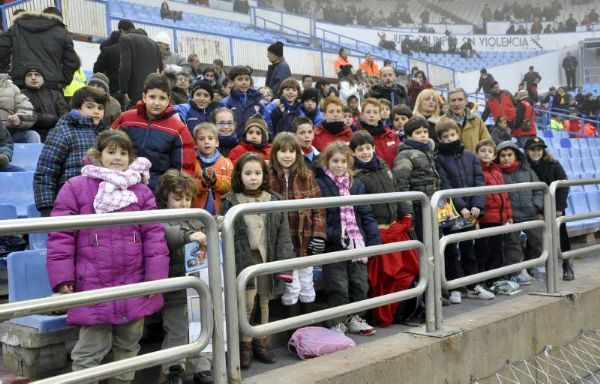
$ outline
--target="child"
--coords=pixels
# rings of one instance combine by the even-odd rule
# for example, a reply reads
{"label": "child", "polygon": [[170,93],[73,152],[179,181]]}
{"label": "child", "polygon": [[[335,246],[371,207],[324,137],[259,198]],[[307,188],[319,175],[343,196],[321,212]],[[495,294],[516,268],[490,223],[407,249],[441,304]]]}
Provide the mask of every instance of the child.
{"label": "child", "polygon": [[44,216],[48,216],[53,207],[56,196],[61,187],[69,178],[80,175],[86,153],[95,144],[99,133],[107,127],[103,124],[104,107],[107,102],[107,96],[90,87],[83,87],[76,91],[71,101],[73,108],[69,113],[60,118],[55,128],[50,131],[39,158],[33,182],[36,207]]}
{"label": "child", "polygon": [[103,73],[99,72],[93,74],[88,81],[88,85],[99,90],[107,96],[108,100],[105,106],[104,121],[106,124],[106,126],[111,126],[115,120],[119,117],[122,111],[121,106],[118,100],[110,95],[110,79]]}
{"label": "child", "polygon": [[301,97],[302,106],[300,112],[303,115],[309,118],[312,122],[314,127],[318,127],[325,119],[322,111],[319,106],[319,91],[313,88],[309,88],[304,90]]}
{"label": "child", "polygon": [[[485,214],[478,217],[477,222],[480,229],[496,227],[512,222],[512,207],[508,192],[502,192],[498,193],[492,193],[485,195],[484,210]],[[497,235],[476,239],[474,245],[475,253],[477,256],[477,264],[478,272],[482,272],[499,268],[503,266],[503,235]],[[477,144],[476,149],[476,154],[480,161],[485,181],[485,186],[498,185],[504,185],[504,178],[497,164],[493,162],[496,157],[496,145],[492,139],[484,139]]]}
{"label": "child", "polygon": [[[247,267],[256,264],[295,257],[291,239],[287,213],[281,212],[275,212],[266,214],[248,214],[234,223],[236,241],[235,248],[236,268],[238,274]],[[223,196],[222,207],[223,215],[235,205],[254,202],[280,201],[282,197],[269,191],[268,169],[265,161],[259,154],[249,152],[241,156],[235,165],[232,178],[232,191]],[[265,324],[269,322],[269,300],[273,295],[274,282],[272,275],[263,275],[258,277],[246,287],[246,302],[248,320],[252,317],[256,295],[258,296],[260,315],[260,323]],[[240,348],[240,368],[248,368],[253,357],[264,363],[272,364],[276,362],[276,357],[267,349],[266,338],[253,339],[248,336],[243,336]]]}
{"label": "child", "polygon": [[498,116],[495,121],[495,125],[490,129],[490,135],[495,144],[497,145],[504,141],[508,141],[512,140],[512,133],[511,129],[508,125],[508,122],[506,118],[502,116]]}
{"label": "child", "polygon": [[403,104],[395,105],[392,110],[391,117],[392,122],[394,131],[396,132],[400,141],[403,142],[405,137],[404,126],[406,123],[412,116],[412,110],[407,106]]}
{"label": "child", "polygon": [[[539,181],[538,177],[528,164],[523,154],[512,141],[504,141],[496,149],[497,157],[495,161],[498,165],[503,174],[505,184],[510,184]],[[523,254],[526,261],[537,258],[541,255],[543,248],[543,228],[524,230],[527,237],[526,249],[522,249],[519,232],[514,232],[505,236],[504,254],[505,260],[505,266],[523,261]],[[523,191],[509,193],[513,211],[513,222],[519,223],[531,220],[536,220],[543,211],[543,190],[525,190]],[[524,269],[522,273],[513,275],[510,279],[520,285],[530,285],[532,278]]]}
{"label": "child", "polygon": [[347,103],[347,108],[348,106],[352,115],[352,123],[349,127],[357,127],[359,124],[361,113],[360,104],[358,96],[354,95],[353,95],[348,98]]}
{"label": "child", "polygon": [[198,153],[194,175],[197,187],[197,193],[194,197],[191,207],[198,208],[203,208],[213,215],[219,214],[222,196],[231,190],[231,176],[233,169],[233,164],[229,159],[221,155],[217,148],[219,144],[217,127],[214,124],[206,122],[198,125],[194,130],[194,139]]}
{"label": "child", "polygon": [[235,117],[232,111],[227,108],[220,107],[213,112],[212,121],[218,129],[219,151],[223,157],[228,157],[231,150],[238,145],[238,138],[235,132]]}
{"label": "child", "polygon": [[[187,295],[185,289],[164,294],[164,306],[161,313],[165,335],[160,349],[166,349],[188,343],[188,316]],[[190,208],[196,192],[196,182],[192,177],[178,170],[168,170],[159,180],[156,192],[156,197],[158,208],[163,209],[173,209]],[[181,222],[171,222],[164,225],[169,253],[169,277],[179,277],[185,275],[184,260],[185,262],[184,248],[187,243],[194,241],[206,245],[206,236],[200,229],[200,225],[187,221]],[[162,365],[162,369],[167,376],[168,382],[175,382],[177,378],[182,379],[185,363],[185,358]],[[209,359],[204,356],[193,360],[197,373],[194,379],[198,376],[206,377],[212,375],[210,371],[211,367]]]}
{"label": "child", "polygon": [[387,163],[390,168],[393,167],[394,161],[400,141],[397,135],[385,126],[381,118],[381,105],[377,99],[371,98],[367,98],[363,103],[361,108],[362,112],[358,128],[368,131],[374,139],[376,154]]}
{"label": "child", "polygon": [[[440,176],[442,189],[466,188],[483,186],[485,182],[480,162],[475,154],[465,149],[460,137],[461,128],[455,120],[442,120],[436,124],[436,131],[439,144],[436,162],[436,168]],[[452,280],[465,276],[469,276],[478,272],[477,260],[473,248],[473,241],[462,241],[458,243],[460,251],[460,261],[455,244],[446,247],[445,254],[445,267],[447,278]],[[484,195],[478,195],[467,197],[452,197],[454,206],[465,222],[474,222],[479,216],[484,207]],[[489,300],[494,298],[494,294],[484,289],[481,285],[469,286],[468,298]],[[456,296],[461,295],[457,290],[450,293],[451,301],[460,301]],[[444,229],[444,234],[448,234],[453,231]],[[456,231],[460,232],[473,229],[469,228]]]}
{"label": "child", "polygon": [[[271,154],[269,181],[271,191],[278,193],[286,199],[301,199],[321,197],[320,189],[314,179],[313,174],[307,167],[303,157],[300,145],[293,134],[286,132],[281,132],[274,138]],[[326,227],[324,209],[307,209],[287,212],[292,241],[296,257],[323,253],[325,249]],[[299,312],[297,302],[300,300],[302,314],[312,312],[314,301],[316,296],[313,281],[313,266],[293,270],[293,281],[285,284],[285,290],[282,296],[282,303],[285,307],[289,317],[297,316]],[[312,128],[312,123],[306,125]]]}
{"label": "child", "polygon": [[169,94],[170,90],[167,78],[163,75],[152,73],[145,80],[141,101],[136,104],[136,108],[125,112],[114,122],[113,127],[124,130],[131,139],[137,154],[146,157],[151,161],[149,188],[155,189],[159,177],[169,169],[177,169],[182,170],[192,175],[194,171],[196,157],[193,139],[189,130],[177,115],[169,101]]}
{"label": "child", "polygon": [[287,78],[281,82],[280,91],[280,98],[272,101],[265,107],[264,116],[271,133],[272,138],[280,132],[290,132],[292,129],[292,122],[295,117],[301,115],[301,108],[302,104],[299,98],[301,91],[300,85],[296,79],[292,78]]}
{"label": "child", "polygon": [[[434,145],[433,141],[429,137],[428,121],[424,118],[419,116],[412,116],[404,126],[406,137],[404,141],[398,148],[398,153],[394,161],[393,172],[396,182],[399,191],[417,191],[425,193],[429,199],[436,191],[440,189],[440,179],[436,170],[433,151]],[[423,233],[421,213],[421,208],[419,202],[406,202],[409,208],[413,213],[415,226],[415,231],[418,239],[423,242]]]}
{"label": "child", "polygon": [[247,120],[252,116],[259,114],[263,115],[264,107],[261,102],[263,95],[251,87],[252,78],[250,68],[243,66],[236,66],[230,69],[229,78],[233,83],[233,87],[230,92],[230,95],[221,100],[221,106],[228,108],[234,112],[236,124],[236,133],[239,137],[244,133]]}
{"label": "child", "polygon": [[298,116],[293,120],[292,125],[294,135],[299,143],[308,168],[314,173],[320,152],[312,145],[314,137],[314,131],[312,122],[307,116]]}
{"label": "child", "polygon": [[325,119],[321,126],[315,129],[313,144],[319,151],[323,151],[328,144],[333,141],[341,141],[347,143],[349,143],[352,133],[350,126],[346,125],[343,120],[343,110],[344,106],[342,100],[335,96],[331,96],[324,99],[323,104]]}
{"label": "child", "polygon": [[233,148],[229,154],[229,158],[234,165],[239,157],[247,152],[254,152],[260,155],[265,161],[269,161],[271,146],[268,142],[267,124],[261,116],[257,114],[247,120],[246,125],[242,140],[237,146]]}
{"label": "child", "polygon": [[273,92],[271,88],[267,86],[264,86],[258,89],[259,92],[262,96],[261,103],[263,106],[267,106],[273,99]]}
{"label": "child", "polygon": [[[157,224],[130,225],[116,227],[73,230],[49,233],[47,247],[47,268],[50,285],[53,291],[64,294],[117,286],[167,278],[169,261],[163,225]],[[124,132],[108,130],[99,134],[96,146],[88,152],[95,165],[86,165],[81,170],[82,175],[69,179],[60,190],[52,212],[52,216],[62,216],[101,213],[146,211],[157,209],[152,191],[144,184],[148,180],[150,164],[146,158],[134,158],[134,149],[131,141]],[[68,309],[67,324],[80,326],[79,338],[71,354],[73,371],[98,366],[111,348],[115,361],[136,356],[140,348],[139,343],[143,331],[144,317],[156,312],[163,306],[163,298],[160,293],[149,296],[134,297]],[[117,381],[134,381],[134,371],[116,375]]]}
{"label": "child", "polygon": [[[369,205],[357,205],[330,208],[326,208],[327,235],[326,252],[340,251],[346,249],[357,249],[369,246],[380,244],[380,239],[377,224]],[[366,299],[368,292],[367,258],[359,258],[355,260],[323,264],[323,279],[328,306],[333,307]],[[317,181],[323,197],[358,195],[365,193],[365,188],[361,181],[352,177],[352,168],[353,164],[352,153],[347,144],[339,141],[329,143],[321,158],[321,168],[319,168]],[[372,335],[376,333],[375,329],[357,314],[344,319],[333,319],[326,322],[327,326],[343,334],[347,331],[364,335]]]}
{"label": "child", "polygon": [[[555,160],[547,151],[544,140],[538,137],[535,137],[528,140],[525,144],[525,151],[526,157],[531,167],[538,177],[540,181],[544,182],[548,185],[557,180],[567,180],[567,176],[559,161]],[[557,216],[563,216],[567,207],[567,203],[569,191],[568,187],[558,188],[556,194],[556,202]],[[571,250],[570,241],[566,229],[566,223],[560,225],[560,241],[561,251],[567,251]],[[562,269],[563,267],[563,280],[568,281],[574,280],[574,274],[571,260],[563,260]]]}
{"label": "child", "polygon": [[390,101],[386,99],[378,99],[379,102],[381,106],[381,121],[383,122],[384,126],[389,128],[392,124],[390,117],[391,115],[391,110],[392,106]]}
{"label": "child", "polygon": [[343,120],[345,125],[352,128],[354,131],[355,127],[355,122],[354,120],[352,108],[348,106],[344,106],[343,111]]}
{"label": "child", "polygon": [[201,80],[194,83],[191,90],[192,97],[187,103],[175,105],[173,108],[180,116],[185,123],[190,132],[193,133],[194,128],[198,125],[202,123],[211,121],[213,112],[219,107],[219,104],[213,101],[214,90],[209,81]]}

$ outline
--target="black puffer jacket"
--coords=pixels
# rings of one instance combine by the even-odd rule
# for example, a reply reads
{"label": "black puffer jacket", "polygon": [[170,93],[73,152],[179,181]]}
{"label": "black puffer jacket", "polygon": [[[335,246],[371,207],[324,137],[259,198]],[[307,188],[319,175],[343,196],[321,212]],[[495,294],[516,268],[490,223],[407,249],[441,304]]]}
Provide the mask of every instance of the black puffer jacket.
{"label": "black puffer jacket", "polygon": [[[59,90],[71,83],[76,67],[77,58],[75,53],[71,35],[67,30],[60,17],[50,14],[34,12],[23,12],[17,16],[14,23],[5,34],[0,35],[0,68],[4,69],[8,67],[9,61],[12,54],[11,77],[14,83],[21,88],[24,86],[23,70],[25,65],[32,63],[36,63],[44,68],[46,73],[45,80],[46,87]],[[6,56],[7,51],[10,55]]]}
{"label": "black puffer jacket", "polygon": [[153,40],[141,32],[135,30],[124,35],[119,38],[120,61],[119,76],[119,86],[122,93],[128,95],[133,106],[141,99],[142,95],[144,81],[149,74],[163,71],[163,63],[161,54],[157,45]]}
{"label": "black puffer jacket", "polygon": [[[559,180],[567,180],[568,178],[564,169],[560,163],[556,160],[545,159],[543,158],[536,163],[528,158],[531,167],[541,181],[549,185],[553,182]],[[556,209],[559,211],[564,211],[567,207],[569,188],[558,188],[556,194]]]}
{"label": "black puffer jacket", "polygon": [[407,105],[407,90],[403,85],[399,84],[395,84],[391,87],[386,86],[382,84],[378,84],[370,88],[369,93],[369,97],[380,99],[385,99],[389,101],[394,106],[399,104],[403,104]]}
{"label": "black puffer jacket", "polygon": [[39,89],[32,89],[25,87],[22,91],[23,94],[28,97],[33,106],[36,118],[36,121],[32,128],[41,135],[43,141],[44,141],[50,129],[54,128],[59,118],[69,111],[67,104],[63,96],[59,91],[47,88],[44,86]]}
{"label": "black puffer jacket", "polygon": [[120,58],[119,43],[120,33],[117,31],[112,31],[110,38],[104,41],[100,45],[100,49],[101,51],[93,68],[94,73],[100,72],[105,74],[109,79],[110,85],[109,83],[110,94],[119,91],[119,78]]}

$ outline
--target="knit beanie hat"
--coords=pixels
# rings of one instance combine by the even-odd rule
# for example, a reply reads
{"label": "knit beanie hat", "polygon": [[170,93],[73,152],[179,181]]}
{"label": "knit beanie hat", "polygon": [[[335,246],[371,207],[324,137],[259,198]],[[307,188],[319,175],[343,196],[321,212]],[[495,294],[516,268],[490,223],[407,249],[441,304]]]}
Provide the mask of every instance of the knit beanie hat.
{"label": "knit beanie hat", "polygon": [[308,88],[306,89],[305,89],[301,97],[301,102],[303,103],[308,100],[312,100],[316,102],[318,105],[319,101],[319,93],[317,89],[313,88]]}
{"label": "knit beanie hat", "polygon": [[111,93],[109,91],[110,87],[109,86],[110,82],[108,77],[103,73],[99,72],[93,74],[90,78],[87,85],[91,85],[95,84],[101,86],[106,92],[107,94]]}
{"label": "knit beanie hat", "polygon": [[204,80],[200,80],[198,81],[197,81],[193,84],[191,93],[192,97],[193,97],[196,91],[200,89],[202,89],[209,93],[212,102],[213,94],[214,96],[214,91],[213,87],[209,81]]}
{"label": "knit beanie hat", "polygon": [[282,42],[277,41],[269,46],[267,49],[267,51],[279,57],[282,57],[283,55],[283,48],[284,46]]}
{"label": "knit beanie hat", "polygon": [[171,46],[171,39],[167,32],[163,31],[161,31],[156,35],[155,39],[154,39],[156,43],[162,43]]}
{"label": "knit beanie hat", "polygon": [[229,74],[229,79],[233,81],[237,77],[243,75],[247,75],[251,76],[252,74],[249,68],[245,66],[235,66],[230,69]]}
{"label": "knit beanie hat", "polygon": [[257,127],[261,130],[262,134],[262,144],[266,144],[268,140],[268,127],[266,122],[263,117],[259,114],[255,114],[249,118],[246,122],[244,132],[244,137],[248,130],[252,127]]}
{"label": "knit beanie hat", "polygon": [[23,74],[24,78],[29,72],[36,72],[41,74],[43,78],[45,75],[44,71],[40,65],[33,63],[32,64],[28,64],[24,66],[23,70]]}

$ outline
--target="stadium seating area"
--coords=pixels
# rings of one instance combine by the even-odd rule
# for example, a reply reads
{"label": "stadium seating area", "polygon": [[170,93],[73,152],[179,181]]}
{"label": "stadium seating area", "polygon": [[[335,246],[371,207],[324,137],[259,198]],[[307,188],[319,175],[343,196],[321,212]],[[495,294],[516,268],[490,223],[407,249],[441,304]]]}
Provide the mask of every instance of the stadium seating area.
{"label": "stadium seating area", "polygon": [[523,60],[545,53],[544,51],[523,51],[519,52],[478,52],[479,57],[476,56],[468,59],[462,58],[457,54],[451,55],[446,53],[436,54],[414,53],[412,57],[416,59],[451,68],[461,72],[466,72],[478,70],[482,68],[489,68],[495,66],[507,64]]}
{"label": "stadium seating area", "polygon": [[593,94],[595,97],[600,96],[600,84],[584,84],[582,88],[582,90],[584,94],[589,92]]}

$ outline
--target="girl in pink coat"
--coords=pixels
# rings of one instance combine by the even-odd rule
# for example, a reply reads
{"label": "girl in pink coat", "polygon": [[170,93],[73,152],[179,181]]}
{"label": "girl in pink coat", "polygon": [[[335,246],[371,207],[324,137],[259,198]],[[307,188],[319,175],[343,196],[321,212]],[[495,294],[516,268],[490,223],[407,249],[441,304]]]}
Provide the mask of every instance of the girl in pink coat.
{"label": "girl in pink coat", "polygon": [[[50,233],[47,246],[47,268],[51,286],[54,291],[65,294],[167,278],[169,269],[168,251],[165,239],[164,227],[160,223],[100,228],[94,228]],[[94,165],[86,165],[82,168],[81,175],[68,180],[59,192],[52,213],[55,216],[151,210],[156,208],[155,200],[151,191],[145,184],[149,177],[150,162],[142,157],[134,159],[132,142],[124,132],[108,130],[98,136],[96,147],[87,152]],[[79,370],[99,365],[106,354],[112,349],[115,360],[133,357],[139,352],[139,340],[142,335],[144,317],[158,311],[163,306],[163,297],[159,295],[130,298],[69,309],[67,320],[69,324],[80,325],[79,339],[72,352],[73,370]],[[117,382],[134,380],[134,371],[116,376]]]}

